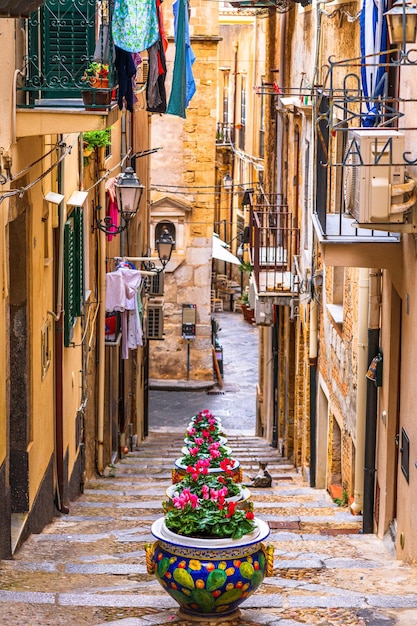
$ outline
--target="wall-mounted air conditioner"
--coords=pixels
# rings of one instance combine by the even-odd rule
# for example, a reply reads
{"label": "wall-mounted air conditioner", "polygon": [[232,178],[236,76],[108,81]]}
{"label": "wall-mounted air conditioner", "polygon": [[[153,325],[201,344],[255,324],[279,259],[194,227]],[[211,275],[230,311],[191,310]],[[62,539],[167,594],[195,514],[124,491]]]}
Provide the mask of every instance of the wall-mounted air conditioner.
{"label": "wall-mounted air conditioner", "polygon": [[164,324],[163,309],[163,304],[152,304],[154,303],[148,305],[147,312],[146,333],[147,339],[163,339],[163,328]]}
{"label": "wall-mounted air conditioner", "polygon": [[149,290],[148,292],[149,296],[164,296],[164,272],[156,272],[149,278]]}
{"label": "wall-mounted air conditioner", "polygon": [[360,223],[403,223],[405,214],[414,206],[416,199],[414,195],[414,180],[406,181],[405,167],[404,163],[405,137],[403,133],[395,130],[381,129],[357,129],[349,131],[344,160],[343,174],[345,209]]}
{"label": "wall-mounted air conditioner", "polygon": [[255,321],[257,325],[266,325],[268,326],[272,324],[273,320],[273,304],[269,301],[261,301],[257,298],[255,301]]}

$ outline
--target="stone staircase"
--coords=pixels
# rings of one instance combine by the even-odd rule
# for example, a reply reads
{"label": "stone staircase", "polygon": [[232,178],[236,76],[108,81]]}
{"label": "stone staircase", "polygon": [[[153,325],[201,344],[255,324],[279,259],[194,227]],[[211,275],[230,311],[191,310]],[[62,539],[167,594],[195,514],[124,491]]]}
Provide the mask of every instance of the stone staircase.
{"label": "stone staircase", "polygon": [[[166,489],[171,483],[171,470],[182,445],[182,434],[178,432],[162,433],[153,433],[116,466],[114,473],[90,482],[83,495],[71,505],[69,515],[59,517],[40,534],[31,536],[11,561],[0,561],[0,624],[12,623],[17,626],[118,624],[122,626],[149,626],[153,624],[189,624],[177,615],[177,606],[146,570],[144,544],[153,540],[150,530],[152,522],[163,514],[162,504]],[[228,443],[241,463],[245,480],[257,473],[259,459],[267,462],[273,481],[271,488],[251,490],[256,515],[269,523],[271,530],[269,540],[275,547],[274,576],[265,580],[261,587],[242,607],[240,617],[234,620],[220,619],[219,624],[290,626],[312,624],[350,626],[408,624],[398,619],[411,619],[410,624],[417,624],[417,570],[395,560],[376,536],[359,534],[362,518],[352,516],[348,510],[337,506],[326,491],[310,489],[295,469],[261,438],[231,434]]]}

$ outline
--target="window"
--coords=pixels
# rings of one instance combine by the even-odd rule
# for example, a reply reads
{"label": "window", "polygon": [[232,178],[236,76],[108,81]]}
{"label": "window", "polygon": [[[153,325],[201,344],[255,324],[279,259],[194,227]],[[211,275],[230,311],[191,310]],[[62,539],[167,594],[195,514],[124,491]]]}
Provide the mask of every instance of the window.
{"label": "window", "polygon": [[65,312],[64,319],[64,344],[67,348],[72,341],[73,331],[77,318],[81,315],[83,306],[84,294],[84,250],[83,243],[84,237],[83,230],[83,211],[79,206],[74,208],[65,225],[64,234],[64,308]]}
{"label": "window", "polygon": [[332,302],[327,304],[327,308],[335,324],[341,328],[343,324],[344,314],[344,300],[345,278],[345,267],[333,267],[332,296],[331,294]]}

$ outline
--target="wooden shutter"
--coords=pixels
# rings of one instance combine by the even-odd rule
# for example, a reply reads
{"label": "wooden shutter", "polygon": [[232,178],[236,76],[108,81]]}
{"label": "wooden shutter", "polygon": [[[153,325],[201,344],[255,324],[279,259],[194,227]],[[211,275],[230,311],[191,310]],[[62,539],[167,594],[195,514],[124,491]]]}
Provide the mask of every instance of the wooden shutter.
{"label": "wooden shutter", "polygon": [[73,332],[77,317],[81,316],[82,310],[84,288],[83,225],[83,215],[81,207],[75,207],[65,225],[64,234],[64,309],[65,313],[64,318],[64,345],[67,347],[71,344]]}
{"label": "wooden shutter", "polygon": [[80,88],[85,85],[81,80],[85,69],[93,56],[95,47],[95,15],[96,11],[95,0],[46,0],[45,5],[41,7],[39,13],[32,14],[29,24],[29,39],[30,79],[36,87],[36,79],[42,90],[42,98],[80,98]]}

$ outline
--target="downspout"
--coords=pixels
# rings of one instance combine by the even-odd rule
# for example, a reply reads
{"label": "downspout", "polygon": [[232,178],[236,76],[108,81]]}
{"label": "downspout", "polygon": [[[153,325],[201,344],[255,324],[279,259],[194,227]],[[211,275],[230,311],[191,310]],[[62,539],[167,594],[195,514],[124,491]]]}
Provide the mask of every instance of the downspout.
{"label": "downspout", "polygon": [[309,354],[310,376],[309,380],[310,388],[310,486],[315,489],[316,483],[316,466],[317,454],[316,443],[317,421],[317,368],[318,346],[318,307],[314,296],[310,303],[310,320],[309,343]]}
{"label": "downspout", "polygon": [[[106,287],[106,233],[98,228],[99,258],[99,269],[98,273],[99,295],[98,336],[98,387],[97,410],[97,470],[100,475],[103,473],[104,443],[104,405],[105,383],[105,309]],[[101,211],[105,211],[106,199],[105,183],[103,179],[99,185],[99,204]],[[99,178],[103,177],[106,171],[104,160],[104,150],[98,150],[99,168]]]}
{"label": "downspout", "polygon": [[[276,190],[278,194],[283,194],[283,188],[282,163],[283,139],[284,132],[283,123],[283,117],[281,113],[277,111],[277,139],[276,146],[277,144],[276,156],[277,162],[276,166],[277,176],[277,188]],[[281,88],[283,88],[285,79],[285,44],[286,26],[287,22],[286,17],[286,13],[280,14],[280,33],[279,56],[279,83]]]}
{"label": "downspout", "polygon": [[[364,480],[363,528],[362,529],[364,534],[372,534],[374,530],[375,476],[376,472],[375,462],[376,456],[377,421],[377,388],[374,382],[367,379],[366,425]],[[377,269],[373,269],[369,271],[369,311],[368,334],[368,365],[377,354],[379,349],[380,328],[379,330],[381,290],[381,270]]]}
{"label": "downspout", "polygon": [[364,497],[363,493],[364,489],[364,467],[365,445],[366,419],[366,395],[367,383],[366,374],[368,366],[368,309],[369,287],[369,270],[366,268],[359,268],[358,308],[358,352],[357,375],[356,441],[355,460],[355,473],[354,500],[350,507],[353,512],[358,514],[362,512]]}

